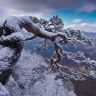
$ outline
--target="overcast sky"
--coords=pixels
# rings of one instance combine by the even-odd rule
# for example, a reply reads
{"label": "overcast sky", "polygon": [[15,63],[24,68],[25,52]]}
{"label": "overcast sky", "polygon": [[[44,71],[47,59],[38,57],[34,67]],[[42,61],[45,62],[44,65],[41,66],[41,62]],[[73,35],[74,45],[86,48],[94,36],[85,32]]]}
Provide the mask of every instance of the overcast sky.
{"label": "overcast sky", "polygon": [[53,15],[57,15],[61,18],[62,18],[65,23],[65,28],[71,27],[75,29],[79,29],[85,31],[92,32],[96,32],[96,0],[0,0],[0,21],[1,21],[9,17],[14,15],[17,16],[27,15],[36,16],[39,18],[41,18],[50,19]]}

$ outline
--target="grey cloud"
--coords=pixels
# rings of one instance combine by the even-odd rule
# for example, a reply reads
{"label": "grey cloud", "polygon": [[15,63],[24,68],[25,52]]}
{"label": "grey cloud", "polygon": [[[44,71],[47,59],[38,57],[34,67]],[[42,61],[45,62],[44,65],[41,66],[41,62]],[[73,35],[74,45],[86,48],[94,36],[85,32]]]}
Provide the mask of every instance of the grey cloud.
{"label": "grey cloud", "polygon": [[[3,16],[6,12],[6,10],[5,10],[1,8],[0,7],[0,12],[2,15]],[[0,16],[1,16],[1,15],[0,14]]]}
{"label": "grey cloud", "polygon": [[95,10],[96,10],[96,6],[93,4],[87,4],[83,6],[80,10],[80,11],[91,12]]}
{"label": "grey cloud", "polygon": [[89,3],[96,4],[96,0],[89,0]]}
{"label": "grey cloud", "polygon": [[8,9],[6,10],[10,9],[19,11],[27,13],[31,12],[29,13],[34,12],[48,12],[59,9],[75,9],[76,10],[80,8],[89,3],[96,5],[96,0],[0,0],[0,7],[4,9]]}
{"label": "grey cloud", "polygon": [[37,12],[42,11],[43,12],[47,11],[45,12],[49,11],[63,8],[66,9],[77,9],[83,6],[84,4],[89,3],[96,4],[96,0],[3,0],[1,1],[0,2],[0,6],[4,8],[9,8],[10,10],[10,8],[14,10],[14,9],[17,10],[27,12],[35,12],[33,11]]}

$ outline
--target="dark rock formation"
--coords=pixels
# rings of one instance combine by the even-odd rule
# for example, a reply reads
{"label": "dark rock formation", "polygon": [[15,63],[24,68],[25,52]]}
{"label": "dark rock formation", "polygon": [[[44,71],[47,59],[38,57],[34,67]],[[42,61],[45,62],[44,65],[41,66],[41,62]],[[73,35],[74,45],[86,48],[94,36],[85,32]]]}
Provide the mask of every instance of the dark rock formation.
{"label": "dark rock formation", "polygon": [[96,79],[90,78],[92,77],[87,77],[85,81],[74,81],[72,80],[74,87],[75,91],[74,91],[77,96],[96,96]]}
{"label": "dark rock formation", "polygon": [[[15,65],[19,58],[22,50],[24,41],[20,38],[18,37],[10,37],[12,38],[7,40],[6,38],[6,40],[0,39],[0,45],[2,45],[4,49],[5,47],[10,48],[7,50],[11,51],[12,50],[13,51],[10,57],[6,56],[6,53],[5,56],[2,58],[0,58],[0,61],[4,63],[8,62],[9,66],[8,64],[8,68],[7,66],[6,69],[2,67],[2,63],[0,66],[1,67],[0,70],[0,81],[4,86],[6,84],[12,72],[12,69],[14,65]],[[14,31],[7,27],[3,28],[2,26],[0,29],[0,38],[2,35],[6,36],[11,35],[13,32],[14,34]],[[3,34],[4,32],[3,31],[7,32],[4,34]]]}

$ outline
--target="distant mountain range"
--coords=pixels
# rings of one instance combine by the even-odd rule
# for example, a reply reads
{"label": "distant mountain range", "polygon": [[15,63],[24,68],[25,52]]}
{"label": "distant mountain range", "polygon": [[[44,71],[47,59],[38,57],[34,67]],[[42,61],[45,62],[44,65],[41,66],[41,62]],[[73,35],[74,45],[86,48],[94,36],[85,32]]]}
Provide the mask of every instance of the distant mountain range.
{"label": "distant mountain range", "polygon": [[92,32],[89,32],[81,31],[83,34],[89,37],[95,37],[96,39],[96,33]]}

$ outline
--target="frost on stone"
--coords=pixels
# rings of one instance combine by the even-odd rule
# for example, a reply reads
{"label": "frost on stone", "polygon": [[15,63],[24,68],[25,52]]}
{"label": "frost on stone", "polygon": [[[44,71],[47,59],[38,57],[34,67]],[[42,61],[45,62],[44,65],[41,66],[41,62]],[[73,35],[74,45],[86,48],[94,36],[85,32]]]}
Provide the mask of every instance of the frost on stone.
{"label": "frost on stone", "polygon": [[13,55],[14,51],[11,49],[7,47],[3,48],[0,50],[0,75],[2,75],[2,71],[10,69],[11,65],[10,67],[10,63],[11,59],[10,59]]}
{"label": "frost on stone", "polygon": [[[2,70],[7,70],[9,68],[10,69],[10,67],[12,67],[10,63],[12,61],[12,57],[14,55],[14,49],[11,48],[9,47],[5,47],[3,48],[3,47],[0,49],[0,71],[2,73]],[[23,40],[23,35],[22,34],[18,32],[18,33],[14,33],[8,36],[1,36],[1,38],[0,38],[0,44],[7,46],[5,43],[8,43],[9,44],[9,43],[12,43],[18,41],[18,43],[20,43],[19,41],[20,41],[20,39]],[[21,43],[22,44],[22,42]],[[18,40],[19,40],[19,41]]]}
{"label": "frost on stone", "polygon": [[[2,47],[0,49],[0,81],[4,86],[6,84],[9,78],[11,73],[12,73],[12,69],[16,63],[18,59],[20,56],[20,51],[22,50],[23,42],[24,44],[23,39],[24,41],[23,36],[21,32],[15,32],[17,33],[13,33],[10,35],[4,36],[2,33],[2,36],[0,38],[0,45],[2,45]],[[1,91],[0,93],[0,96],[7,96],[5,92],[5,95],[2,95]]]}
{"label": "frost on stone", "polygon": [[0,38],[0,41],[6,40],[10,40],[10,42],[12,38],[14,41],[18,39],[19,39],[23,40],[24,38],[24,37],[21,32],[16,32],[18,33],[13,33],[10,35],[6,36],[2,35]]}

